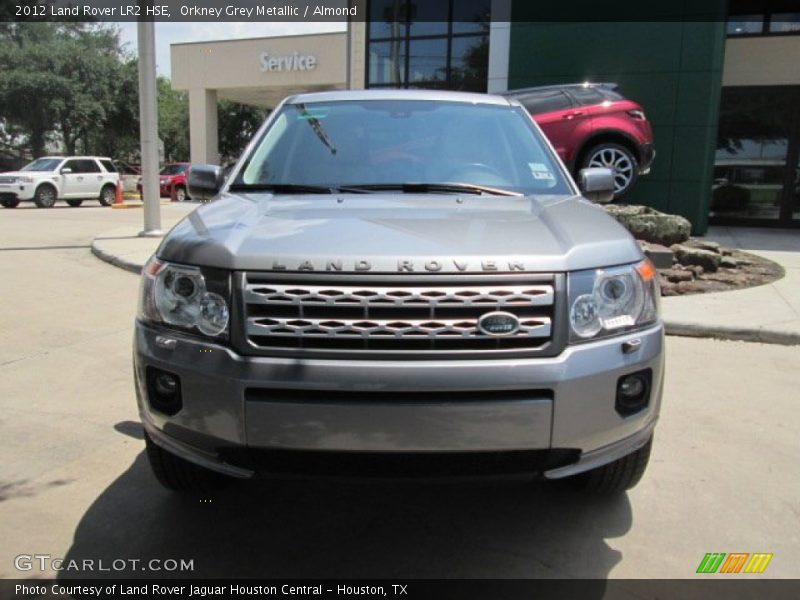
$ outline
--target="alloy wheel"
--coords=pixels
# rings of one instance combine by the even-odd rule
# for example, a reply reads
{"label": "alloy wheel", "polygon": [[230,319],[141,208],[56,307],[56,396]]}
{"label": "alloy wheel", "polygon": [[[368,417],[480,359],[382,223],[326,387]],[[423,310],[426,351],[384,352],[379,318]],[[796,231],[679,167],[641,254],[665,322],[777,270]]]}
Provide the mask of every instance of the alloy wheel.
{"label": "alloy wheel", "polygon": [[611,168],[614,172],[614,192],[616,196],[626,190],[630,185],[633,179],[634,173],[634,163],[628,154],[616,148],[605,147],[597,150],[590,158],[587,166],[592,167],[600,167]]}

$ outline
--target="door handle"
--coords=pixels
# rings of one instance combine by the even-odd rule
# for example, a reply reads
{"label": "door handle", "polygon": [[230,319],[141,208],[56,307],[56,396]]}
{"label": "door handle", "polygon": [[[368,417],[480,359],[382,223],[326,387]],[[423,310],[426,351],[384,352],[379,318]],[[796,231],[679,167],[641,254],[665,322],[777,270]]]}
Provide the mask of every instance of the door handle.
{"label": "door handle", "polygon": [[81,181],[85,178],[82,176],[78,176],[77,179],[79,181]]}
{"label": "door handle", "polygon": [[585,114],[581,111],[573,111],[562,116],[563,119],[569,120],[574,119],[574,118],[579,116],[583,116]]}

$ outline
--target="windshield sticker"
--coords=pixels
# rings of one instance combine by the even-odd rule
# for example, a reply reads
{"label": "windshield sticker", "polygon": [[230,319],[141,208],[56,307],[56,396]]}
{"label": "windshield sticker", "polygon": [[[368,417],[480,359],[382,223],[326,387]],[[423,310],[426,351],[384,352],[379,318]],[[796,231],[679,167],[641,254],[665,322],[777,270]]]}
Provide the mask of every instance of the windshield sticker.
{"label": "windshield sticker", "polygon": [[306,108],[297,114],[297,119],[300,120],[321,119],[325,119],[328,115],[328,111],[325,109]]}
{"label": "windshield sticker", "polygon": [[537,180],[546,180],[551,181],[555,180],[555,177],[545,164],[539,163],[534,163],[532,162],[527,164],[531,171],[533,178]]}

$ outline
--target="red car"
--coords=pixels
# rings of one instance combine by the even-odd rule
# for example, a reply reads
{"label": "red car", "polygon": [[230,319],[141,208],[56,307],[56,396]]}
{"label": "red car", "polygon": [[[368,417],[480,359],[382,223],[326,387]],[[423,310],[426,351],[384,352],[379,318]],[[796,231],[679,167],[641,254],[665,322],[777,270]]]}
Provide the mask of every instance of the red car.
{"label": "red car", "polygon": [[609,167],[615,170],[615,197],[622,197],[631,189],[638,176],[648,173],[655,156],[651,126],[641,106],[617,93],[617,84],[602,84],[582,83],[535,87],[505,92],[505,96],[516,99],[526,108],[551,142],[561,158],[574,174],[584,167]]}
{"label": "red car", "polygon": [[[160,196],[173,198],[172,193],[174,187],[174,200],[181,202],[189,199],[187,188],[187,179],[191,164],[186,162],[168,163],[161,170],[159,174],[159,180]],[[137,185],[137,190],[141,196],[142,190],[141,179]]]}

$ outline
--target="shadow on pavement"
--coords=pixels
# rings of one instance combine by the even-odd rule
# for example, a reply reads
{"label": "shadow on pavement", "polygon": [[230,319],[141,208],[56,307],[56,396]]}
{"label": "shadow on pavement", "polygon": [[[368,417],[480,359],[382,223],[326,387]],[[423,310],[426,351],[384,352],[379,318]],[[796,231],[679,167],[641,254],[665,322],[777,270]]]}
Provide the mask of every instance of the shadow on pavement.
{"label": "shadow on pavement", "polygon": [[604,540],[624,535],[631,527],[632,515],[627,496],[603,499],[580,496],[528,481],[432,482],[267,478],[236,482],[226,491],[205,497],[175,495],[161,488],[154,479],[143,451],[128,469],[97,497],[80,521],[66,560],[101,559],[107,564],[116,559],[193,559],[194,571],[181,573],[145,572],[75,573],[61,576],[105,576],[213,578],[217,577],[308,578],[495,578],[580,577],[605,578],[622,557]]}

